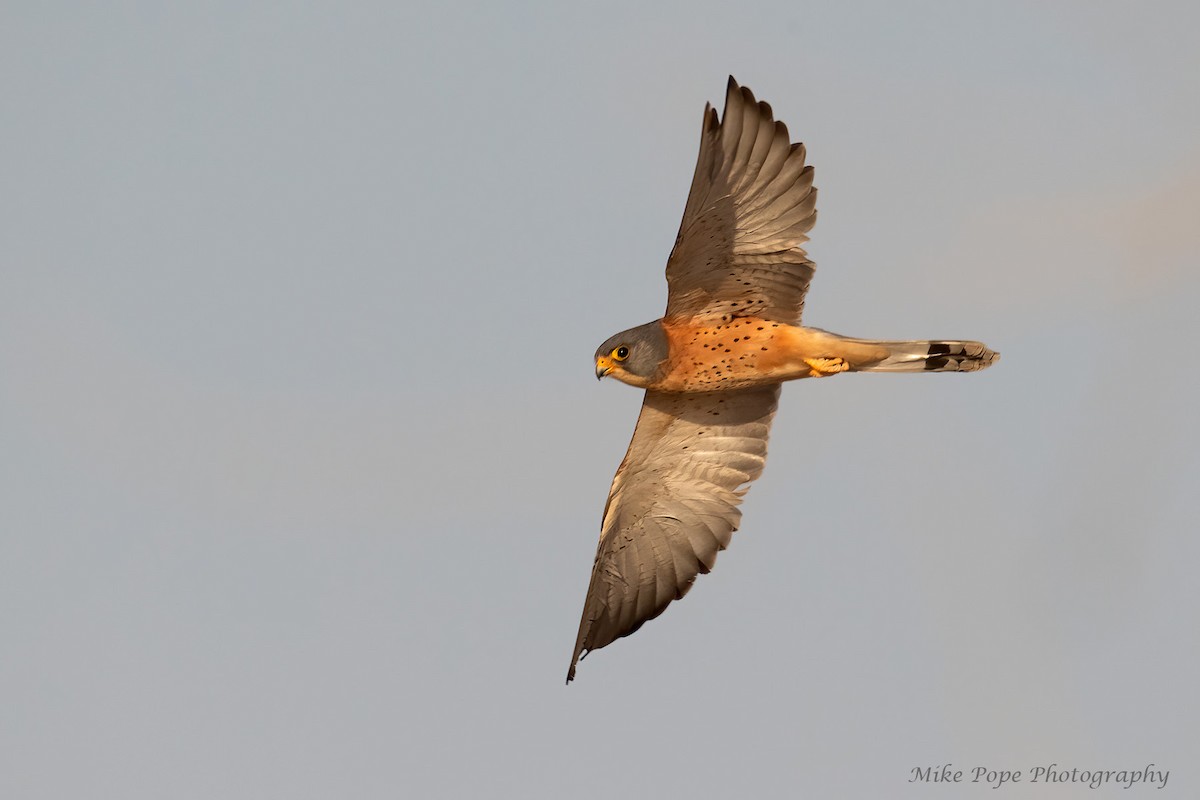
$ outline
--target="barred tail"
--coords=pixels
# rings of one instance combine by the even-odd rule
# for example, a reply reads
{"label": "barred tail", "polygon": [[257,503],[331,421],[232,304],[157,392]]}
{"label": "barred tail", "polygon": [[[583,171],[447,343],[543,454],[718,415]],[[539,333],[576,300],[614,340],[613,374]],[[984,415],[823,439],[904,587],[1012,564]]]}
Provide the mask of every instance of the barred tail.
{"label": "barred tail", "polygon": [[855,367],[855,371],[874,372],[920,372],[924,371],[939,372],[967,372],[985,369],[999,359],[999,354],[978,341],[932,341],[924,340],[902,341],[849,340],[888,349],[889,353],[883,360]]}

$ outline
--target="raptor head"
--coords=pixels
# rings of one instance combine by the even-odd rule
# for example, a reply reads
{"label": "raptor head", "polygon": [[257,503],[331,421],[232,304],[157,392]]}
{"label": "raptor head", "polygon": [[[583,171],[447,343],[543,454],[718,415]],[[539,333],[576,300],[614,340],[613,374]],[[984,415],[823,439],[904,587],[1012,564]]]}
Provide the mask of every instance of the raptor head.
{"label": "raptor head", "polygon": [[595,363],[596,375],[599,379],[610,375],[625,383],[644,388],[650,385],[658,376],[660,369],[668,354],[667,340],[659,321],[655,321],[622,332],[606,340],[595,352]]}

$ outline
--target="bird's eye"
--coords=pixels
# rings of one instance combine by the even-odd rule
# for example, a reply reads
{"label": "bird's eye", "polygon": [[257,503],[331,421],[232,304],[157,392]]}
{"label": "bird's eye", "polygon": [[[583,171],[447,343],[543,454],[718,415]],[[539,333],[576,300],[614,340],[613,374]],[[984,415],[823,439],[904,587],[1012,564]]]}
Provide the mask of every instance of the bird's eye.
{"label": "bird's eye", "polygon": [[629,355],[629,349],[625,346],[621,346],[612,351],[612,357],[618,361],[624,361]]}

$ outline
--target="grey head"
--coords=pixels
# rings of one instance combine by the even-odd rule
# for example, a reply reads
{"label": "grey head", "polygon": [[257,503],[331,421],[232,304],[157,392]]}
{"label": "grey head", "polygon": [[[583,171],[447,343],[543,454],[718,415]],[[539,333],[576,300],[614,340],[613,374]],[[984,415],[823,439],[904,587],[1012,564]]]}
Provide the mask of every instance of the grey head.
{"label": "grey head", "polygon": [[645,387],[656,379],[661,365],[668,356],[668,342],[658,320],[624,331],[609,338],[595,351],[596,378],[602,378],[610,374],[620,380],[633,385]]}

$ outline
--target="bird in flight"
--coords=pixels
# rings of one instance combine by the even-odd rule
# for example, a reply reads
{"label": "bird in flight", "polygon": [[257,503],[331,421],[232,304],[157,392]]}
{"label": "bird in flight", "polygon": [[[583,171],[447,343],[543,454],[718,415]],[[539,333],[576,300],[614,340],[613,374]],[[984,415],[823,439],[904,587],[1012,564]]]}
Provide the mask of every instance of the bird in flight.
{"label": "bird in flight", "polygon": [[739,525],[741,496],[763,470],[769,430],[783,381],[853,372],[969,372],[989,367],[999,356],[980,342],[952,340],[883,341],[848,337],[799,325],[806,293],[815,268],[802,248],[816,219],[812,166],[806,166],[804,145],[791,142],[786,126],[773,118],[772,108],[730,77],[722,116],[706,104],[698,162],[677,238],[667,263],[668,301],[663,318],[616,334],[595,351],[595,373],[647,390],[629,449],[615,475],[603,515],[601,533],[567,680],[573,680],[579,658],[633,632],[689,591],[698,574],[709,572]]}

